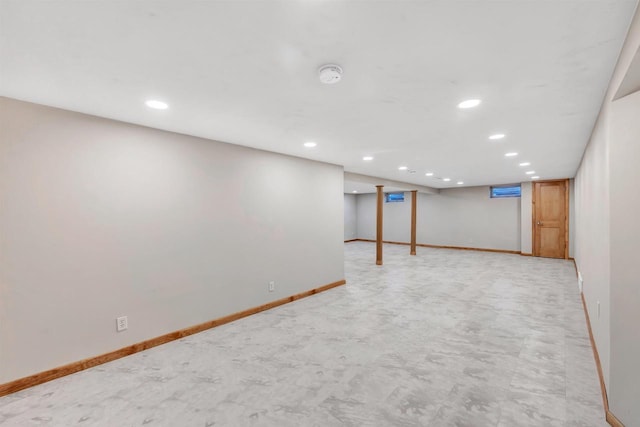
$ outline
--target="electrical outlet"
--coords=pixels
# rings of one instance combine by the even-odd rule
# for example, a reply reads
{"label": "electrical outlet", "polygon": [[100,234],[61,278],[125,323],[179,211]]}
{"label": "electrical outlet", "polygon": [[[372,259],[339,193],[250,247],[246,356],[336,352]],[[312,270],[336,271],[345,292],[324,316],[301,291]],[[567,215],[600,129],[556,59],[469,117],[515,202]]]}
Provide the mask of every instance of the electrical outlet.
{"label": "electrical outlet", "polygon": [[119,317],[116,319],[117,327],[117,332],[120,332],[128,329],[128,320],[127,316],[121,316],[123,317]]}
{"label": "electrical outlet", "polygon": [[269,292],[273,292],[275,289],[275,283],[274,281],[270,281],[268,287]]}

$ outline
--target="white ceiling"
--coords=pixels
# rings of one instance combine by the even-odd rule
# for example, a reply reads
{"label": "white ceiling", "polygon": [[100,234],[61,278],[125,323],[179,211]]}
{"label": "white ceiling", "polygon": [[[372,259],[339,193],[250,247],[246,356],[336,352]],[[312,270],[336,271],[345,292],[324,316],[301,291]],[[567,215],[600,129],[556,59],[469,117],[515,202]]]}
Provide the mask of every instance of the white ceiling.
{"label": "white ceiling", "polygon": [[[344,191],[345,193],[360,194],[371,193],[375,193],[376,189],[374,185],[360,182],[356,182],[345,180]],[[396,192],[407,191],[407,188],[394,187],[384,186],[384,192]]]}
{"label": "white ceiling", "polygon": [[[528,179],[518,162],[529,161],[541,179],[573,176],[580,161],[636,5],[636,0],[550,1],[315,1],[65,1],[1,0],[0,5],[0,95],[154,127],[343,165],[346,171],[439,188],[454,187],[459,179],[465,186],[517,182]],[[326,63],[337,63],[345,69],[342,81],[332,87],[318,83],[317,68]],[[143,102],[150,98],[164,100],[171,105],[166,111],[149,110]],[[482,98],[482,104],[474,110],[458,110],[455,105],[467,98]],[[429,171],[452,178],[449,184],[424,175]],[[501,141],[488,141],[488,135],[498,132],[508,135]],[[318,147],[308,150],[301,145],[311,139]],[[402,164],[417,172],[412,174],[397,171]],[[515,159],[503,157],[508,150],[520,153]],[[362,162],[364,154],[376,157],[372,162]]]}
{"label": "white ceiling", "polygon": [[402,181],[392,180],[349,172],[344,172],[344,193],[375,193],[378,185],[383,186],[383,192],[400,192],[416,190],[421,193],[430,194],[437,194],[440,190],[429,186],[427,186],[407,183]]}

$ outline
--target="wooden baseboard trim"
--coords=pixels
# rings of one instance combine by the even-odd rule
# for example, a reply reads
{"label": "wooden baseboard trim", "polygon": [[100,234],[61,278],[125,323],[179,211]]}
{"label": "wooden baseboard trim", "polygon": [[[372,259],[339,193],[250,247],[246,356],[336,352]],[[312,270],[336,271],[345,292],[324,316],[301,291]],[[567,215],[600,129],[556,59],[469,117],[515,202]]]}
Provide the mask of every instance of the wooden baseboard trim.
{"label": "wooden baseboard trim", "polygon": [[71,374],[133,354],[191,335],[264,311],[340,286],[346,284],[346,280],[341,280],[329,284],[242,311],[153,338],[113,351],[97,356],[88,358],[29,376],[6,383],[0,385],[0,397]]}
{"label": "wooden baseboard trim", "polygon": [[[401,242],[391,241],[384,241],[384,239],[382,243],[388,244],[403,245],[410,246],[410,243]],[[372,239],[356,239],[356,241],[369,242],[376,243],[376,240]]]}
{"label": "wooden baseboard trim", "polygon": [[348,240],[344,240],[344,243],[355,242],[353,241],[358,241],[358,239],[350,239]]}
{"label": "wooden baseboard trim", "polygon": [[521,251],[520,255],[523,256],[533,256],[532,253],[522,253]]}
{"label": "wooden baseboard trim", "polygon": [[574,258],[569,258],[570,261],[572,261],[575,269],[576,277],[577,278],[579,277],[578,272],[577,264]]}
{"label": "wooden baseboard trim", "polygon": [[[441,245],[421,244],[419,243],[415,246],[422,247],[433,248],[448,249],[463,250],[478,251],[499,253],[518,254],[523,254],[519,251],[505,250],[500,249],[478,248],[467,247],[451,246]],[[389,241],[382,241],[386,244],[390,244],[410,246],[410,243],[405,242]],[[369,242],[375,242],[375,240],[367,239],[354,239],[358,241]]]}
{"label": "wooden baseboard trim", "polygon": [[608,410],[606,412],[606,420],[611,426],[616,427],[625,427],[623,423],[612,413]]}
{"label": "wooden baseboard trim", "polygon": [[461,247],[455,246],[440,245],[420,244],[416,245],[421,247],[436,248],[449,249],[462,250],[475,251],[490,252],[497,253],[516,254],[518,255],[522,253],[520,251],[510,250],[497,249],[483,248]]}
{"label": "wooden baseboard trim", "polygon": [[581,291],[581,298],[586,321],[590,342],[592,349],[599,379],[606,421],[613,427],[624,427],[624,424],[609,410],[608,397],[601,364],[598,351],[595,342],[591,326],[590,317],[587,308],[584,295]]}
{"label": "wooden baseboard trim", "polygon": [[588,330],[589,337],[595,361],[600,384],[603,402],[605,413],[609,410],[607,393],[602,370],[601,364],[597,347],[595,343],[591,326],[590,319],[586,304],[585,298],[583,293],[581,293],[581,298],[586,321]]}

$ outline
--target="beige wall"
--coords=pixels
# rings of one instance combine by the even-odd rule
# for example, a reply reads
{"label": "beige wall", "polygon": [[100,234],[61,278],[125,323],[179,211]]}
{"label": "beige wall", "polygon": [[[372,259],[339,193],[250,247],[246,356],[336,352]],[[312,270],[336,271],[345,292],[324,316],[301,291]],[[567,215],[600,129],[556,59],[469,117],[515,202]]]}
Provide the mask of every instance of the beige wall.
{"label": "beige wall", "polygon": [[521,197],[520,201],[521,205],[521,223],[520,227],[521,237],[521,252],[525,254],[532,254],[533,250],[532,239],[532,182],[523,182],[521,185]]}
{"label": "beige wall", "polygon": [[[575,259],[584,281],[584,295],[590,316],[596,344],[598,348],[607,387],[611,411],[627,426],[640,426],[640,407],[638,403],[640,376],[640,338],[638,326],[640,322],[640,295],[638,253],[638,242],[640,238],[640,226],[637,220],[637,211],[640,207],[636,189],[639,176],[638,169],[640,130],[638,123],[640,115],[640,99],[637,92],[613,102],[613,98],[640,46],[640,14],[637,9],[591,137],[575,179],[575,212],[576,222]],[[597,301],[601,305],[601,315],[597,315]]]}
{"label": "beige wall", "polygon": [[[443,245],[513,250],[528,254],[532,254],[532,182],[521,182],[522,195],[520,199],[492,199],[488,198],[489,186],[445,189],[438,195],[428,195],[419,193],[417,234],[418,242]],[[406,203],[385,203],[384,220],[384,240],[408,242],[410,238],[409,222],[410,218],[410,192],[405,193]],[[367,239],[375,239],[375,194],[357,195],[359,210],[357,216],[357,237]],[[573,258],[574,252],[575,226],[574,191],[573,180],[570,180],[570,211],[569,256]]]}
{"label": "beige wall", "polygon": [[[417,243],[427,244],[520,251],[520,226],[521,218],[519,198],[490,199],[488,186],[445,189],[434,195],[418,193],[417,220]],[[411,193],[406,192],[404,203],[384,203],[384,240],[404,242],[410,242],[410,217]],[[357,195],[358,203],[358,238],[375,239],[375,194]]]}
{"label": "beige wall", "polygon": [[570,178],[569,183],[569,243],[568,254],[570,258],[575,258],[575,220],[576,222],[575,213],[575,180]]}
{"label": "beige wall", "polygon": [[[157,130],[12,100],[0,97],[0,383],[133,344],[149,338],[343,279],[343,171],[341,167]],[[115,317],[125,315],[129,317],[129,330],[116,334]],[[267,292],[270,279],[276,282],[276,292]]]}
{"label": "beige wall", "polygon": [[[583,291],[590,316],[593,334],[599,351],[602,366],[607,386],[609,378],[609,330],[610,326],[609,297],[609,193],[608,141],[603,126],[598,126],[592,136],[575,179],[576,225],[576,245],[575,254],[576,264],[583,280]],[[597,315],[598,301],[600,305],[600,316]]]}
{"label": "beige wall", "polygon": [[357,203],[355,194],[344,194],[344,241],[349,240],[357,238]]}
{"label": "beige wall", "polygon": [[611,138],[610,149],[610,254],[611,258],[610,269],[611,338],[610,355],[610,409],[628,426],[640,425],[640,249],[640,225],[638,215],[640,211],[640,196],[637,191],[637,184],[640,180],[640,169],[637,164],[640,159],[640,90],[612,103],[610,133]]}

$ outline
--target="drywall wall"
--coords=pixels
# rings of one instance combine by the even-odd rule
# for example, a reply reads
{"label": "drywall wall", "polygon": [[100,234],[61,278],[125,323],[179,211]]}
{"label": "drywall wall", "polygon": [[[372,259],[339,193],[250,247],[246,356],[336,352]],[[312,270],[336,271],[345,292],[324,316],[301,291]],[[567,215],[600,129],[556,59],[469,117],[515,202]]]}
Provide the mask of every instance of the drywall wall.
{"label": "drywall wall", "polygon": [[520,201],[521,205],[521,223],[520,227],[521,237],[521,247],[520,249],[523,254],[532,254],[533,250],[532,231],[532,182],[523,182],[521,185],[521,197]]}
{"label": "drywall wall", "polygon": [[[357,238],[362,239],[376,239],[376,194],[373,194],[361,194],[356,196],[357,206]],[[383,234],[383,239],[388,240],[386,235]],[[384,213],[383,215],[383,221],[384,219]]]}
{"label": "drywall wall", "polygon": [[418,240],[438,245],[447,245],[520,251],[520,198],[489,198],[490,187],[468,187],[470,188],[449,189],[426,200],[425,218],[426,228],[421,228],[418,234]]}
{"label": "drywall wall", "polygon": [[357,238],[357,203],[355,194],[344,194],[344,241],[355,239]]}
{"label": "drywall wall", "polygon": [[[637,93],[611,102],[640,47],[640,12],[637,8],[591,136],[575,178],[575,260],[584,280],[583,290],[595,340],[599,352],[612,413],[627,426],[640,426],[640,408],[638,404],[638,385],[640,381],[640,367],[637,362],[640,357],[638,327],[640,320],[639,275],[637,242],[640,235],[640,226],[635,218],[639,206],[635,188],[638,177],[637,169],[639,128],[640,106]],[[599,317],[597,307],[598,301],[601,308]]]}
{"label": "drywall wall", "polygon": [[[389,241],[406,242],[410,242],[410,220],[411,192],[404,192],[406,202],[383,203],[383,240]],[[377,196],[374,192],[369,194],[362,194],[357,196],[357,232],[358,238],[365,239],[376,239],[376,204]],[[420,214],[420,207],[418,207],[418,227],[421,227]]]}
{"label": "drywall wall", "polygon": [[[521,218],[519,198],[490,199],[488,186],[444,189],[435,195],[418,193],[417,214],[417,243],[426,244],[520,251],[520,226]],[[385,203],[383,217],[384,241],[410,242],[410,220],[411,192],[405,192],[405,203]],[[371,194],[357,195],[358,238],[375,239],[375,208],[376,194]]]}
{"label": "drywall wall", "polygon": [[[343,168],[336,166],[147,128],[0,97],[0,383],[116,349],[160,335],[343,279]],[[115,318],[127,314],[130,329],[116,334]],[[276,292],[267,292],[270,279],[275,281]]]}
{"label": "drywall wall", "polygon": [[569,243],[568,254],[570,258],[574,258],[575,254],[575,180],[570,178],[569,183]]}
{"label": "drywall wall", "polygon": [[637,162],[640,158],[640,90],[617,100],[612,103],[610,134],[610,245],[611,321],[610,374],[610,406],[613,413],[628,426],[640,425],[640,366],[640,330],[640,259],[638,245],[640,241],[640,226],[638,222],[638,212],[640,212],[640,198],[637,191],[637,184],[640,180],[640,171]]}
{"label": "drywall wall", "polygon": [[[609,377],[609,232],[609,176],[608,145],[605,126],[598,126],[592,136],[575,179],[575,197],[576,211],[575,215],[576,243],[575,253],[576,265],[583,279],[583,291],[591,319],[592,330],[599,352],[601,363],[607,386]],[[597,315],[597,306],[600,302],[600,316]]]}

